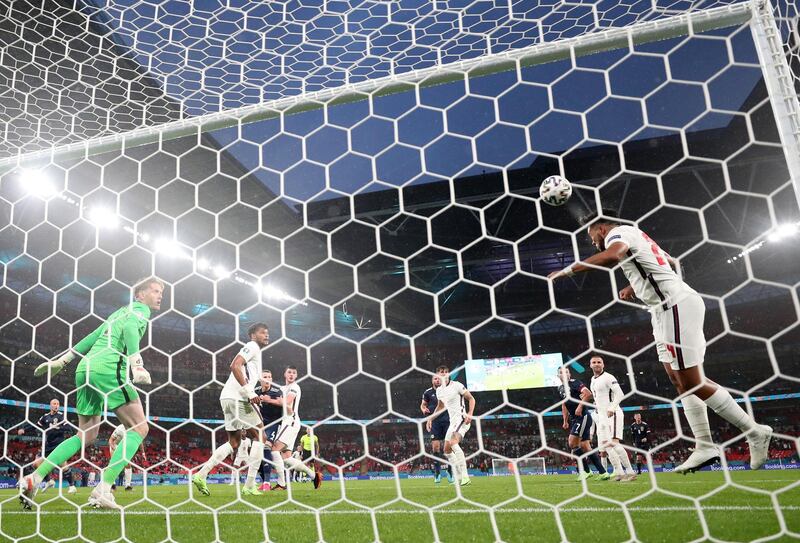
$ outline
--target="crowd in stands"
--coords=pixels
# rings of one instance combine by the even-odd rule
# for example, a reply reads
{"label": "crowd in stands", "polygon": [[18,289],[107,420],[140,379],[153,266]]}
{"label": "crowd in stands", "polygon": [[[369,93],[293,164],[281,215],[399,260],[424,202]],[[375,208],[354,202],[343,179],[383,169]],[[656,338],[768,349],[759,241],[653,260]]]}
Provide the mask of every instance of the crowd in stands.
{"label": "crowd in stands", "polygon": [[[417,473],[432,469],[432,457],[428,440],[416,424],[377,422],[367,426],[367,444],[358,425],[321,425],[315,430],[320,439],[320,465],[333,474],[340,468],[345,474],[362,474],[372,471],[393,471]],[[537,418],[486,419],[480,422],[480,437],[475,424],[462,445],[468,456],[468,464],[471,469],[491,471],[493,458],[517,458],[532,456],[544,458],[547,467],[553,469],[572,469],[575,461],[567,454],[566,433],[561,427],[561,417],[545,417],[545,436],[540,436]],[[135,463],[153,476],[185,474],[209,458],[211,447],[208,431],[200,427],[181,426],[169,432],[153,431],[145,443],[145,454],[137,456]],[[673,467],[690,453],[691,441],[674,439],[676,434],[670,410],[644,411],[644,419],[652,427],[651,444],[653,463]],[[41,440],[34,432],[20,437],[9,433],[4,455],[0,459],[0,476],[16,477],[20,466],[29,465],[41,451]],[[88,471],[97,471],[106,465],[109,457],[107,444],[102,438],[86,450],[84,458],[71,465],[79,480],[85,480]],[[800,436],[799,417],[777,407],[761,414],[773,426],[776,432],[791,436]],[[789,463],[799,463],[797,442],[776,438],[772,443],[771,457]],[[726,445],[726,453],[728,461],[742,461],[749,455],[743,438]],[[714,427],[714,438],[717,443],[724,443],[737,437],[736,429],[722,423]],[[223,466],[215,472],[229,474],[229,469]],[[217,441],[224,438],[224,432],[218,432]],[[477,454],[480,440],[484,449]]]}

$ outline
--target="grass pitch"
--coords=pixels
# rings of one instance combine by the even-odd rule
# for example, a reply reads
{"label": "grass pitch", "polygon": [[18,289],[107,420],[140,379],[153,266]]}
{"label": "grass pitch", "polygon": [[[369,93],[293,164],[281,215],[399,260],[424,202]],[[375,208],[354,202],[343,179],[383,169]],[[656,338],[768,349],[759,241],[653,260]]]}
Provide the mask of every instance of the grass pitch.
{"label": "grass pitch", "polygon": [[122,538],[135,543],[153,543],[165,540],[188,543],[220,541],[272,541],[292,543],[321,540],[352,543],[372,541],[454,542],[503,540],[508,542],[551,541],[621,541],[631,539],[656,542],[688,541],[710,537],[723,540],[750,541],[771,536],[782,542],[800,538],[800,471],[733,472],[729,473],[711,472],[690,475],[658,474],[655,480],[646,475],[632,483],[590,481],[584,486],[571,476],[487,477],[475,477],[459,498],[455,488],[445,482],[434,486],[432,479],[327,482],[316,492],[309,483],[296,484],[291,495],[275,492],[239,501],[234,486],[210,485],[211,497],[205,497],[184,486],[157,486],[118,493],[118,502],[126,506],[124,514],[86,509],[87,488],[71,496],[52,491],[37,496],[38,510],[23,512],[14,491],[0,491],[0,541],[78,540],[104,542]]}

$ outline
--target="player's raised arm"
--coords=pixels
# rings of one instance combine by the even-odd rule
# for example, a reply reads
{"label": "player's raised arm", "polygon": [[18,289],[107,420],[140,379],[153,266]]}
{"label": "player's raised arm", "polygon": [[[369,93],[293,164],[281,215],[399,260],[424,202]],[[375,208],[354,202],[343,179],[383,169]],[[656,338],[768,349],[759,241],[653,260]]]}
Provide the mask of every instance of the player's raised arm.
{"label": "player's raised arm", "polygon": [[606,267],[610,268],[618,264],[626,258],[629,246],[621,240],[614,242],[604,250],[589,257],[582,261],[576,262],[561,270],[553,272],[548,275],[548,279],[555,280],[565,277],[569,277],[575,274],[590,271],[598,267]]}
{"label": "player's raised arm", "polygon": [[81,355],[87,354],[96,341],[100,338],[107,328],[107,324],[104,322],[93,331],[82,339],[70,350],[57,359],[40,364],[34,371],[34,375],[38,377],[48,372],[51,377],[57,374],[75,358],[75,352]]}

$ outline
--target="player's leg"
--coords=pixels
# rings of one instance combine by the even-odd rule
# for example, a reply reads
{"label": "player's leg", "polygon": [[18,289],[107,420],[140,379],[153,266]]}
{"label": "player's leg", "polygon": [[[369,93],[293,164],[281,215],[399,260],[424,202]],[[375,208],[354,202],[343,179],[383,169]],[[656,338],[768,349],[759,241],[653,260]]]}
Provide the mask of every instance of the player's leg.
{"label": "player's leg", "polygon": [[580,432],[580,424],[576,421],[572,421],[576,423],[571,426],[568,438],[568,447],[571,453],[576,459],[576,469],[578,476],[577,480],[581,481],[590,477],[591,473],[587,465],[582,457],[583,450],[580,446],[580,442],[578,432]]}
{"label": "player's leg", "polygon": [[594,418],[589,414],[583,416],[586,420],[586,424],[579,437],[580,442],[579,445],[584,452],[585,457],[594,465],[599,475],[604,475],[606,471],[598,455],[597,451],[592,450],[591,440],[595,430]]}
{"label": "player's leg", "polygon": [[247,459],[247,475],[243,491],[244,494],[253,494],[255,489],[255,478],[264,455],[264,447],[263,426],[260,425],[255,428],[249,428],[246,432],[251,442]]}
{"label": "player's leg", "polygon": [[68,487],[68,493],[72,494],[77,492],[77,490],[73,476],[72,469],[65,463],[60,466],[62,475],[63,481],[67,483]]}
{"label": "player's leg", "polygon": [[622,446],[618,439],[612,439],[612,445],[613,449],[620,461],[622,467],[624,478],[621,480],[632,480],[635,478],[635,474],[633,470],[627,450]]}
{"label": "player's leg", "polygon": [[431,439],[431,448],[433,459],[433,467],[434,481],[437,485],[441,480],[441,463],[438,455],[441,454],[441,441],[437,439]]}
{"label": "player's leg", "polygon": [[[218,465],[224,462],[226,459],[237,451],[241,444],[241,433],[239,429],[229,424],[226,419],[226,428],[228,440],[215,449],[211,456],[200,468],[192,478],[192,481],[198,491],[205,495],[211,495],[207,485],[207,478],[210,472]],[[236,469],[232,473],[232,478],[236,476]]]}
{"label": "player's leg", "polygon": [[705,378],[702,369],[706,346],[703,330],[705,306],[701,296],[689,296],[671,308],[671,319],[664,318],[664,331],[673,346],[674,356],[671,365],[678,383],[678,391],[682,394],[693,394],[724,419],[734,425],[746,436],[751,452],[751,469],[759,469],[768,459],[768,449],[772,434],[772,427],[759,424],[737,404],[726,389]]}

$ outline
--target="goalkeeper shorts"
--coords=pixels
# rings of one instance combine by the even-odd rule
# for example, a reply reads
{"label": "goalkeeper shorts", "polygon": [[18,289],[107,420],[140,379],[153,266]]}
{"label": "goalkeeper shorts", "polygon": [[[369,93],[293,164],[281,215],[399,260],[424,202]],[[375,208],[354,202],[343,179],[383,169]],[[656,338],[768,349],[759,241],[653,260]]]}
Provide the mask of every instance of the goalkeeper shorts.
{"label": "goalkeeper shorts", "polygon": [[116,373],[100,373],[80,368],[75,375],[75,383],[77,388],[76,401],[76,410],[79,415],[88,416],[94,416],[103,415],[106,409],[112,411],[127,403],[137,400],[138,394],[133,386],[126,382],[121,371]]}

